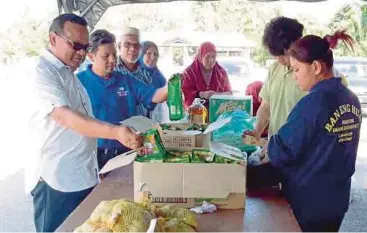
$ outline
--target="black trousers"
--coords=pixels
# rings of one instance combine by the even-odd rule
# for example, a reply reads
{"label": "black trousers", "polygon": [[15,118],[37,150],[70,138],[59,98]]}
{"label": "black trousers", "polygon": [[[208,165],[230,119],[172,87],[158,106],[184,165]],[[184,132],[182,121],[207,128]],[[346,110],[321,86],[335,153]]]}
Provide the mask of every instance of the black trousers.
{"label": "black trousers", "polygon": [[300,227],[303,232],[338,232],[343,220],[344,216],[343,214],[343,216],[331,217],[332,218],[323,219],[318,221],[312,220],[312,221],[305,219],[298,219],[298,222]]}
{"label": "black trousers", "polygon": [[41,179],[40,180],[37,185],[32,192],[34,208],[34,220],[37,233],[38,232],[54,232],[74,210],[89,194],[93,189],[93,187],[88,189],[76,192],[62,192],[55,190],[49,186],[46,182]]}

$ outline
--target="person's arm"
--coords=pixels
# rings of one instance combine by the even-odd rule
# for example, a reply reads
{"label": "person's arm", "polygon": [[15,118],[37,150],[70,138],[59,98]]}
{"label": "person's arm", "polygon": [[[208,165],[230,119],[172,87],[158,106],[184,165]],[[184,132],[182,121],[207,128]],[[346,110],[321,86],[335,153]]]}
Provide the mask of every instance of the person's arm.
{"label": "person's arm", "polygon": [[135,79],[130,79],[128,84],[130,89],[135,97],[137,102],[143,104],[146,108],[150,110],[154,109],[157,103],[161,103],[167,100],[168,94],[168,87],[167,83],[164,87],[157,89],[155,89],[153,85],[147,85]]}
{"label": "person's arm", "polygon": [[318,127],[318,121],[321,117],[319,113],[319,109],[315,108],[314,102],[320,102],[320,99],[310,98],[306,100],[301,100],[293,109],[288,118],[286,123],[280,128],[279,132],[271,137],[268,144],[267,151],[270,162],[275,166],[281,167],[294,161],[300,158],[300,156],[305,155],[305,152],[315,138],[317,134],[320,130],[325,130],[321,127]]}
{"label": "person's arm", "polygon": [[223,71],[224,87],[223,92],[227,92],[231,93],[232,91],[231,85],[229,80],[227,72],[223,69],[224,73]]}
{"label": "person's arm", "polygon": [[50,113],[50,117],[63,127],[73,130],[85,136],[94,138],[116,139],[117,131],[118,127],[114,125],[97,120],[85,115],[71,109],[67,106],[62,106],[60,107],[55,107],[53,111]]}
{"label": "person's arm", "polygon": [[262,100],[261,104],[257,112],[257,122],[255,130],[256,130],[256,135],[257,133],[259,138],[268,125],[270,120],[270,107],[269,103],[264,100]]}
{"label": "person's arm", "polygon": [[165,102],[167,100],[168,94],[168,85],[165,85],[164,87],[157,89],[152,99],[152,103],[156,103],[154,104]]}
{"label": "person's arm", "polygon": [[86,115],[80,113],[71,109],[67,106],[62,106],[60,107],[55,107],[49,116],[59,124],[64,127],[72,130],[78,133],[87,137],[94,138],[101,138],[117,140],[125,146],[129,148],[134,149],[140,147],[142,142],[139,134],[133,132],[128,128],[124,126],[117,126],[104,122],[97,120]]}
{"label": "person's arm", "polygon": [[[116,139],[129,148],[138,148],[141,144],[141,135],[134,133],[129,129],[125,127],[114,126],[94,119],[71,109],[71,101],[80,101],[78,100],[70,100],[65,93],[63,86],[60,82],[58,77],[53,73],[46,69],[38,69],[36,74],[33,77],[32,87],[34,89],[33,94],[30,98],[35,98],[35,103],[37,103],[37,111],[40,115],[53,120],[63,127],[67,128],[87,137],[98,138]],[[71,74],[68,78],[72,78]]]}
{"label": "person's arm", "polygon": [[182,90],[184,97],[184,104],[186,109],[190,107],[192,104],[195,98],[201,97],[198,89],[196,85],[195,78],[194,79],[193,75],[189,75],[188,73],[193,71],[187,70],[185,70],[181,76],[182,78]]}

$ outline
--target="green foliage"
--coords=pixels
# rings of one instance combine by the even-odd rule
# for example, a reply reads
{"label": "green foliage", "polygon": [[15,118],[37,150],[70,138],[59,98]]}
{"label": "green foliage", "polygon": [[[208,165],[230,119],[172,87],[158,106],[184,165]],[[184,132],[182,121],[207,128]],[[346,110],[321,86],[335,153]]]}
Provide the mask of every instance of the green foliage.
{"label": "green foliage", "polygon": [[[225,32],[235,32],[242,33],[249,39],[257,43],[257,47],[251,52],[252,59],[259,64],[264,64],[270,57],[266,50],[261,46],[261,39],[265,25],[274,17],[283,15],[277,4],[236,0],[222,0],[211,2],[182,2],[147,4],[128,4],[110,8],[101,19],[95,28],[104,28],[113,31],[121,30],[123,26],[134,26],[139,28],[143,31],[161,30],[166,31],[185,28],[192,31]],[[0,62],[6,62],[15,56],[37,56],[47,44],[47,33],[50,20],[58,14],[54,11],[49,12],[43,16],[36,19],[29,16],[29,12],[25,11],[7,30],[0,32]],[[348,33],[356,40],[354,51],[349,51],[342,43],[334,53],[338,56],[367,56],[367,4],[353,3],[346,5],[338,11],[328,25],[321,25],[313,20],[302,16],[297,19],[305,25],[305,34],[327,35],[338,29],[348,29]],[[171,7],[176,7],[173,11]]]}

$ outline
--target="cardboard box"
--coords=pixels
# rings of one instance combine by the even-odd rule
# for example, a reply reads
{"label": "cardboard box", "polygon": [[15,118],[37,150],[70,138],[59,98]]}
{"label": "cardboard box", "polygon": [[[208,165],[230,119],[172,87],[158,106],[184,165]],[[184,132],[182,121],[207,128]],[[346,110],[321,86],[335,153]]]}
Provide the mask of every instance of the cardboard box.
{"label": "cardboard box", "polygon": [[[246,185],[246,165],[232,164],[200,163],[143,163],[135,161],[136,152],[129,152],[111,159],[99,173],[104,173],[129,164],[133,162],[134,172],[134,201],[140,201],[143,199],[147,199],[151,201],[156,205],[174,204],[178,206],[189,208],[201,205],[204,200],[211,201],[209,202],[215,204],[221,209],[240,209],[245,207]],[[224,156],[241,153],[238,149],[219,143],[210,143],[210,150],[217,154]],[[194,148],[185,148],[191,150]]]}
{"label": "cardboard box", "polygon": [[178,130],[162,130],[161,126],[157,123],[145,117],[141,116],[135,116],[119,123],[123,125],[131,128],[142,133],[143,133],[152,128],[157,128],[160,133],[162,141],[165,147],[175,148],[177,149],[191,147],[204,147],[208,148],[210,139],[210,133],[213,131],[222,127],[230,122],[231,118],[224,119],[218,122],[209,125],[205,131],[203,132],[196,130],[185,130],[192,126],[192,124],[183,122],[177,123],[164,123],[167,125],[171,125],[175,129],[180,129]]}
{"label": "cardboard box", "polygon": [[163,144],[167,147],[179,149],[181,148],[194,147],[204,147],[208,148],[210,139],[210,133],[213,131],[222,127],[230,122],[230,118],[228,118],[223,120],[218,123],[213,123],[207,126],[206,131],[202,132],[198,130],[187,130],[194,124],[181,122],[179,123],[174,122],[172,123],[166,123],[163,125],[168,125],[176,130],[163,130],[162,139]]}
{"label": "cardboard box", "polygon": [[238,109],[239,110],[243,110],[247,112],[250,116],[253,116],[252,96],[241,95],[237,94],[233,95],[227,95],[217,94],[219,95],[214,95],[210,98],[209,103],[209,122],[211,123],[216,121],[220,115],[224,113],[225,112],[232,112]]}
{"label": "cardboard box", "polygon": [[203,147],[204,142],[205,138],[201,131],[192,130],[188,131],[179,131],[167,130],[163,130],[162,141],[165,147],[177,148],[196,147]]}

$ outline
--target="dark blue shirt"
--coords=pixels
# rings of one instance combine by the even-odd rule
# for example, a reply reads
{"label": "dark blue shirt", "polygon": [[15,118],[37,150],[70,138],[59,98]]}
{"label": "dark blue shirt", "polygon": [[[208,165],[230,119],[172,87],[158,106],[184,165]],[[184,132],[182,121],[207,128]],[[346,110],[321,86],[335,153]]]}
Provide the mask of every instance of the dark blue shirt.
{"label": "dark blue shirt", "polygon": [[[137,115],[137,105],[140,104],[144,105],[148,109],[152,109],[156,106],[151,102],[156,90],[152,85],[148,86],[128,75],[123,75],[119,72],[114,72],[109,79],[105,79],[95,74],[92,70],[90,65],[88,65],[87,69],[77,74],[77,76],[86,89],[92,104],[93,114],[97,119],[117,125],[124,120]],[[117,140],[98,139],[98,147],[104,149],[125,149]]]}
{"label": "dark blue shirt", "polygon": [[343,85],[340,78],[332,78],[318,83],[311,89],[309,94],[300,100],[289,115],[286,123],[277,134],[271,137],[268,146],[268,153],[270,161],[273,165],[280,168],[284,175],[284,181],[286,185],[286,193],[292,207],[296,209],[298,215],[312,218],[344,213],[348,209],[351,177],[355,170],[355,164],[360,134],[360,128],[362,119],[360,103],[356,95]]}

